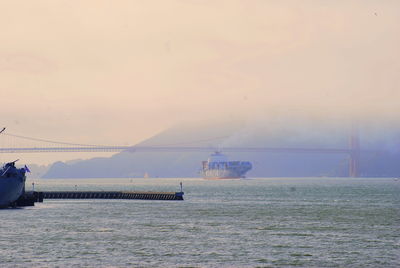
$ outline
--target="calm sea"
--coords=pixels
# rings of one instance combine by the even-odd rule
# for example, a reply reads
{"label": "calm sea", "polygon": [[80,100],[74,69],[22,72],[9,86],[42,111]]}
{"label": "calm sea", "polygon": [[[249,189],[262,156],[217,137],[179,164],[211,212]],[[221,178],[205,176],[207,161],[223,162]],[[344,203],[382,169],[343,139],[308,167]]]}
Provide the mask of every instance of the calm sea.
{"label": "calm sea", "polygon": [[179,182],[183,182],[185,201],[107,200],[47,200],[29,208],[0,210],[0,267],[292,267],[400,267],[400,179],[298,178],[260,178],[256,179],[213,181],[198,179],[105,179],[35,180],[35,190],[132,190],[179,191]]}

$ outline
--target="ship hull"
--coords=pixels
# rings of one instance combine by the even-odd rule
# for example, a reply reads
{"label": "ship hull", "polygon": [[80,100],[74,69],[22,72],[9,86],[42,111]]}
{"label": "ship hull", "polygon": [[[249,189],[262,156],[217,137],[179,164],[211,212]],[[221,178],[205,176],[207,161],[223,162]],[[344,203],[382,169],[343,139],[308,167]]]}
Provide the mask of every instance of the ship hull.
{"label": "ship hull", "polygon": [[25,182],[24,178],[12,177],[8,178],[4,178],[0,177],[0,208],[3,208],[11,206],[23,193],[24,189]]}
{"label": "ship hull", "polygon": [[209,180],[222,180],[227,179],[225,180],[233,179],[237,179],[246,178],[244,177],[205,177],[204,175],[204,179]]}
{"label": "ship hull", "polygon": [[204,179],[216,180],[221,179],[236,179],[245,178],[245,173],[251,168],[247,168],[239,167],[241,168],[223,169],[211,169],[203,170],[202,174]]}

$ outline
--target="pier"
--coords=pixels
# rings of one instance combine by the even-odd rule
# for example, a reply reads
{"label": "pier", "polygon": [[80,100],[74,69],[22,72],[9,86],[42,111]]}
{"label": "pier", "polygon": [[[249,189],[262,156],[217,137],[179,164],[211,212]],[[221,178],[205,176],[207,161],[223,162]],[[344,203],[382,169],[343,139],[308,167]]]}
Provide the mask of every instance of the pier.
{"label": "pier", "polygon": [[34,206],[34,202],[42,202],[46,199],[124,199],[147,200],[183,200],[184,192],[144,192],[122,191],[46,191],[40,192],[32,191],[28,191],[17,200],[16,205],[21,207],[26,206]]}
{"label": "pier", "polygon": [[43,196],[43,199],[133,199],[156,200],[183,200],[183,192],[142,192],[120,191],[49,191],[45,192],[42,192]]}
{"label": "pier", "polygon": [[27,191],[17,200],[15,205],[18,207],[30,206],[34,206],[34,203],[37,202],[43,202],[43,192],[29,191]]}

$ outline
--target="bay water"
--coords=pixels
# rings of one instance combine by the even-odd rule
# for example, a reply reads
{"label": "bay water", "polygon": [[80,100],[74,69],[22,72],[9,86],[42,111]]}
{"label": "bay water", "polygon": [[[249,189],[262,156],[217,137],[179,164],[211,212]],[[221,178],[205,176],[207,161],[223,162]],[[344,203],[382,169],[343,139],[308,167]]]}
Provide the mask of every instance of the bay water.
{"label": "bay water", "polygon": [[[118,200],[47,200],[32,207],[0,210],[0,267],[294,267],[400,267],[400,178],[260,178],[233,180],[217,180],[213,181],[191,178],[175,178],[117,179],[34,179],[35,191],[60,190],[78,190],[170,191],[180,191],[180,182],[183,182],[184,201]],[[31,188],[32,179],[27,181],[27,189]]]}

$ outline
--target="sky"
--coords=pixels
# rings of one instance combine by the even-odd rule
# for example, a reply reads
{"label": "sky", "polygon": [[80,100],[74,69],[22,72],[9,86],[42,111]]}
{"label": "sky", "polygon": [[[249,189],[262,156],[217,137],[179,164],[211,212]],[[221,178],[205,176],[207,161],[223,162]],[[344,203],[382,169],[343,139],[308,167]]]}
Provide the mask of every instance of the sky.
{"label": "sky", "polygon": [[[237,118],[263,123],[266,119],[281,116],[302,115],[317,120],[361,120],[384,121],[391,125],[399,123],[400,77],[400,1],[393,0],[333,1],[238,0],[218,1],[205,0],[115,1],[94,0],[72,1],[43,0],[31,1],[0,1],[0,60],[1,126],[6,126],[9,133],[46,139],[85,144],[130,145],[141,141],[177,123],[188,121]],[[52,161],[55,156],[41,162]]]}

